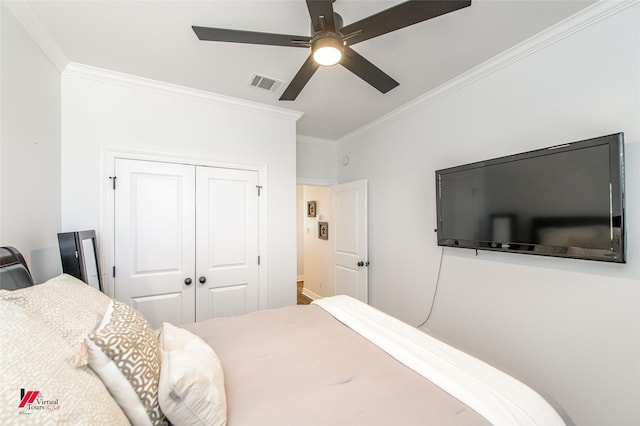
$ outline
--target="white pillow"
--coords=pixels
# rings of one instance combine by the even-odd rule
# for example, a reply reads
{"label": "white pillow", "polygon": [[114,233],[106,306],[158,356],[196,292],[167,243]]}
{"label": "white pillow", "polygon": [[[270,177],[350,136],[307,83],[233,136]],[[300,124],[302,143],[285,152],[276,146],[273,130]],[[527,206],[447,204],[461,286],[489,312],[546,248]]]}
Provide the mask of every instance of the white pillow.
{"label": "white pillow", "polygon": [[161,339],[163,357],[161,366],[158,396],[160,407],[167,418],[174,424],[183,426],[196,425],[204,425],[209,426],[226,425],[227,415],[226,395],[224,387],[224,380],[222,368],[218,357],[210,346],[200,338],[186,330],[174,326],[168,323],[164,323],[162,328]]}
{"label": "white pillow", "polygon": [[140,313],[129,306],[117,301],[111,301],[103,319],[99,326],[85,340],[88,351],[88,362],[93,371],[101,378],[104,384],[125,413],[134,426],[164,424],[165,420],[158,403],[157,396],[160,367],[162,357],[157,336],[150,325]]}
{"label": "white pillow", "polygon": [[62,274],[41,284],[9,292],[0,292],[0,299],[6,299],[22,307],[34,317],[47,323],[55,329],[70,345],[75,346],[82,343],[87,334],[93,331],[107,310],[111,299],[104,294],[76,278],[66,274]]}
{"label": "white pillow", "polygon": [[[32,315],[26,310],[10,301],[0,299],[0,425],[36,425],[40,424],[63,425],[100,425],[119,426],[130,425],[129,421],[118,405],[113,399],[101,381],[90,368],[75,368],[72,361],[75,349],[60,336],[52,326]],[[37,399],[20,408],[22,394],[21,390],[37,394]],[[39,400],[49,401],[45,406]]]}

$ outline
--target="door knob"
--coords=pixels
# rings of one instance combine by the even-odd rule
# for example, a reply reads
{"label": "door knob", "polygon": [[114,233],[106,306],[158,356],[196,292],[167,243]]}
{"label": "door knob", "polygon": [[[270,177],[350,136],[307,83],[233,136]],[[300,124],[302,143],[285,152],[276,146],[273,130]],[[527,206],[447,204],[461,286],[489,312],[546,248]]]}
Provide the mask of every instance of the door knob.
{"label": "door knob", "polygon": [[362,267],[365,265],[363,261],[359,261],[357,264],[357,266]]}
{"label": "door knob", "polygon": [[192,279],[190,278],[186,278],[184,281],[184,282],[186,285],[190,285],[192,283]]}
{"label": "door knob", "polygon": [[202,284],[204,284],[206,281],[206,277],[204,276],[202,276],[199,278],[199,282]]}

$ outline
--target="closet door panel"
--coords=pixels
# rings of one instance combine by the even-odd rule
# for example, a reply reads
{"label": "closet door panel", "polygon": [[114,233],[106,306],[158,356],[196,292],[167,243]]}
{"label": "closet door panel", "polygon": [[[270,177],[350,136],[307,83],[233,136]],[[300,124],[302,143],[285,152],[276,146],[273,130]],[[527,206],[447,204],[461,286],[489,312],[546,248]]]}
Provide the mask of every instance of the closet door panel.
{"label": "closet door panel", "polygon": [[197,277],[196,316],[197,321],[219,316],[237,315],[256,310],[259,306],[258,266],[258,175],[256,171],[202,167],[196,169],[196,273]]}
{"label": "closet door panel", "polygon": [[[163,321],[169,321],[177,325],[193,321],[195,316],[195,170],[194,166],[136,160],[118,159],[115,164],[117,180],[114,203],[115,207],[114,219],[115,231],[114,240],[116,273],[114,278],[116,299],[128,304],[142,312],[154,328],[160,327]],[[189,278],[193,281],[190,286],[184,281]]]}
{"label": "closet door panel", "polygon": [[206,306],[207,311],[198,313],[204,318],[205,316],[209,318],[238,315],[238,313],[243,313],[248,312],[247,302],[249,286],[246,284],[238,284],[229,286],[217,287],[215,286],[207,287],[208,292],[205,294],[199,294],[199,297],[207,297]]}

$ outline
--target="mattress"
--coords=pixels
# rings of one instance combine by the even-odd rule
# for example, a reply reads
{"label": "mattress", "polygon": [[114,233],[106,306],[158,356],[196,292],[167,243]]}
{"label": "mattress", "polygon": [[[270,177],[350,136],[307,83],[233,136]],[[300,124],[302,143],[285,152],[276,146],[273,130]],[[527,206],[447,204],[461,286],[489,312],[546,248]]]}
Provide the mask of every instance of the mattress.
{"label": "mattress", "polygon": [[[360,302],[345,296],[322,299],[309,306],[293,306],[256,312],[238,317],[218,318],[183,326],[205,340],[217,353],[223,368],[227,398],[228,426],[278,425],[401,425],[427,424],[448,425],[525,424],[563,424],[560,418],[541,397],[513,378],[423,333]],[[422,336],[428,338],[426,350]]]}

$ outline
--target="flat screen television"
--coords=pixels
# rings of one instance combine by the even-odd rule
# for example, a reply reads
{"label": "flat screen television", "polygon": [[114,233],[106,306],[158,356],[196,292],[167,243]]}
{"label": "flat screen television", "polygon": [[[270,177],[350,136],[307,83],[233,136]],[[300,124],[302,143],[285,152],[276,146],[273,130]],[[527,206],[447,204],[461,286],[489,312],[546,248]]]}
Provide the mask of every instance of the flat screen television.
{"label": "flat screen television", "polygon": [[624,196],[624,143],[623,132],[605,136],[440,170],[435,173],[436,181],[437,233],[438,245],[455,247],[584,259],[622,263],[626,261],[625,247]]}

